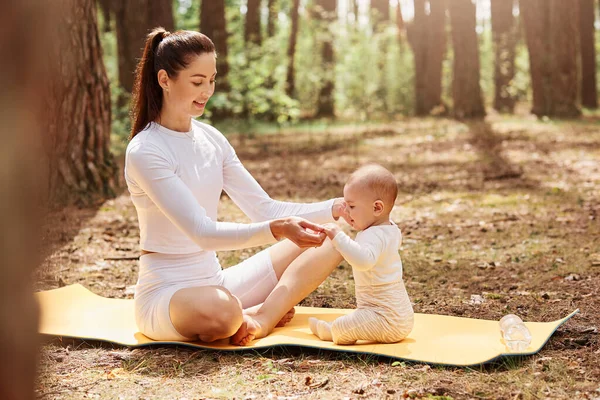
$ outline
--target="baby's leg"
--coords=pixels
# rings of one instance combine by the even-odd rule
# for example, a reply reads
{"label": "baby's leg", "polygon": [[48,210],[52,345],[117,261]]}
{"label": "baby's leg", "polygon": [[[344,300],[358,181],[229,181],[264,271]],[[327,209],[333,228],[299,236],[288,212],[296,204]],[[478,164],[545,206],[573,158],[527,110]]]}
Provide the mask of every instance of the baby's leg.
{"label": "baby's leg", "polygon": [[331,323],[311,317],[309,319],[309,326],[312,333],[320,339],[324,341],[332,341]]}
{"label": "baby's leg", "polygon": [[337,344],[353,344],[358,340],[365,340],[381,342],[390,342],[386,338],[386,332],[388,328],[387,323],[384,318],[371,309],[357,309],[351,313],[334,321],[332,325],[332,330],[333,342]]}

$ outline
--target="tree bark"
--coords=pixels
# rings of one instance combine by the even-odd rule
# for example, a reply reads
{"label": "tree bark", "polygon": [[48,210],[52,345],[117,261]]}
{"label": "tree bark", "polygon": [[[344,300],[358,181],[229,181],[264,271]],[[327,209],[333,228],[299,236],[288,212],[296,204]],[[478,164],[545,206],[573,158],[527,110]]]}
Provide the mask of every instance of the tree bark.
{"label": "tree bark", "polygon": [[480,67],[478,43],[476,29],[476,13],[475,4],[470,0],[452,0],[448,2],[450,14],[453,48],[454,52],[453,75],[452,91],[453,95],[453,113],[455,117],[461,119],[483,117],[485,113],[480,85]]}
{"label": "tree bark", "polygon": [[52,57],[58,62],[58,71],[51,85],[51,94],[46,105],[50,119],[47,130],[45,147],[49,153],[49,200],[51,205],[61,205],[75,202],[86,203],[115,194],[117,170],[110,148],[111,109],[109,84],[102,57],[102,51],[98,32],[95,2],[91,0],[63,0],[65,7],[59,31],[59,39],[52,48]]}
{"label": "tree bark", "polygon": [[316,116],[318,118],[332,118],[335,116],[334,107],[334,99],[333,95],[335,84],[335,77],[334,73],[335,63],[335,57],[333,47],[333,32],[329,29],[331,24],[335,21],[336,15],[337,4],[336,0],[316,0],[316,9],[315,15],[321,26],[320,28],[323,32],[321,45],[322,63],[324,71],[323,85],[320,90],[318,101]]}
{"label": "tree bark", "polygon": [[247,9],[245,26],[244,37],[246,43],[253,43],[256,45],[260,46],[262,41],[261,31],[260,16],[260,12],[261,0],[248,0],[247,5]]}
{"label": "tree bark", "polygon": [[287,71],[286,88],[286,94],[290,97],[294,97],[295,87],[295,55],[298,31],[299,19],[299,8],[300,0],[293,0],[291,11],[291,29],[289,41],[288,52],[288,57],[289,63]]}
{"label": "tree bark", "polygon": [[132,93],[134,74],[137,62],[141,57],[147,34],[155,27],[161,26],[170,31],[174,31],[173,6],[172,0],[111,0],[116,23],[119,72],[119,83],[126,91]]}
{"label": "tree bark", "polygon": [[518,27],[513,12],[514,0],[491,0],[492,31],[495,57],[494,72],[495,91],[494,102],[494,108],[500,112],[512,113],[516,100],[510,89],[511,83],[515,76],[515,63],[516,45],[518,38]]}
{"label": "tree bark", "polygon": [[279,5],[277,0],[268,0],[268,10],[267,33],[267,37],[273,37],[276,31],[277,21],[279,9]]}
{"label": "tree bark", "polygon": [[218,90],[226,93],[230,91],[230,85],[228,81],[229,66],[228,61],[228,47],[227,43],[228,33],[226,27],[225,0],[205,0],[201,2],[200,27],[200,31],[207,36],[214,42],[217,53],[217,72]]}
{"label": "tree bark", "polygon": [[445,109],[441,99],[442,87],[442,65],[446,52],[446,0],[429,0],[430,15],[426,15],[425,8],[426,4],[425,0],[414,0],[415,15],[413,22],[407,25],[407,34],[409,42],[413,50],[415,63],[415,115],[428,115],[434,110],[439,112]]}
{"label": "tree bark", "polygon": [[527,45],[529,51],[530,67],[533,95],[533,102],[532,113],[538,116],[573,117],[579,116],[581,112],[577,105],[578,80],[577,61],[577,41],[572,39],[579,36],[577,25],[577,11],[572,3],[558,0],[529,0],[520,2],[522,16],[525,28]]}
{"label": "tree bark", "polygon": [[50,61],[46,56],[48,47],[55,42],[51,31],[58,26],[61,4],[31,0],[7,0],[0,15],[0,24],[4,33],[0,36],[0,75],[4,80],[0,94],[0,164],[1,168],[0,179],[0,238],[0,326],[0,398],[4,400],[32,400],[38,397],[34,395],[36,368],[40,339],[38,333],[39,308],[33,294],[32,275],[40,260],[41,222],[43,215],[43,203],[46,196],[43,183],[47,177],[43,160],[43,138],[47,133],[43,110],[48,96],[47,84],[56,78],[50,69]]}
{"label": "tree bark", "polygon": [[580,37],[581,74],[581,102],[584,107],[594,109],[598,108],[597,94],[596,63],[595,36],[595,29],[594,25],[595,15],[595,4],[594,0],[579,0],[579,15]]}

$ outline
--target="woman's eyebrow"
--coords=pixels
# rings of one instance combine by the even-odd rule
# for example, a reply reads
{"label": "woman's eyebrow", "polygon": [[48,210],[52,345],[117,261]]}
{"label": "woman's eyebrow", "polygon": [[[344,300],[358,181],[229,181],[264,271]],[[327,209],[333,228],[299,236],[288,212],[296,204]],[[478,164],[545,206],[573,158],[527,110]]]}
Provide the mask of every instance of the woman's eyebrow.
{"label": "woman's eyebrow", "polygon": [[[195,74],[190,77],[198,77],[207,78],[207,76],[203,74]],[[216,76],[217,72],[215,72],[212,76],[214,76],[212,77]]]}

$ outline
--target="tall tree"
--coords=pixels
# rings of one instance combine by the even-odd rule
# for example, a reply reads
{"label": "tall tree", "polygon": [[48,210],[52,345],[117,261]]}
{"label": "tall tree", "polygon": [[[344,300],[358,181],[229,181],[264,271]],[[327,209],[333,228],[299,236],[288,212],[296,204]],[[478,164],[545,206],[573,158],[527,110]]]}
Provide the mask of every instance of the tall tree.
{"label": "tall tree", "polygon": [[595,0],[579,0],[579,16],[580,38],[581,74],[581,102],[584,107],[595,109],[598,107],[597,92],[596,65],[595,32],[594,22],[595,18]]}
{"label": "tall tree", "polygon": [[268,0],[268,9],[267,32],[267,36],[272,37],[275,35],[277,19],[279,11],[279,5],[277,0]]}
{"label": "tall tree", "polygon": [[448,2],[451,23],[452,39],[454,54],[452,89],[453,99],[453,114],[458,118],[472,118],[484,116],[485,112],[480,84],[480,67],[478,41],[476,30],[476,8],[472,0],[452,0]]}
{"label": "tall tree", "polygon": [[512,112],[516,101],[515,97],[511,92],[510,87],[515,75],[515,63],[516,45],[518,38],[518,25],[513,14],[513,8],[515,4],[515,0],[491,0],[491,8],[492,30],[495,56],[494,71],[495,92],[494,101],[494,108],[501,112]]}
{"label": "tall tree", "polygon": [[398,31],[398,37],[401,42],[402,42],[405,34],[405,29],[406,29],[402,11],[401,2],[401,0],[397,0],[396,13],[396,24]]}
{"label": "tall tree", "polygon": [[[414,0],[414,6],[415,12],[413,21],[407,25],[407,36],[414,53],[415,71],[415,114],[420,115],[427,115],[437,108],[444,109],[441,97],[442,91],[442,65],[446,52],[446,0],[429,0],[426,4],[426,0]],[[429,9],[429,14],[425,13],[427,4]]]}
{"label": "tall tree", "polygon": [[61,204],[75,202],[86,202],[115,194],[117,168],[110,150],[111,109],[109,84],[102,56],[102,52],[97,25],[96,7],[94,0],[62,0],[65,4],[65,14],[60,25],[59,37],[52,49],[52,57],[59,63],[57,75],[51,84],[51,99],[47,103],[49,119],[45,147],[49,153],[49,200],[51,204]]}
{"label": "tall tree", "polygon": [[320,24],[320,29],[324,35],[317,36],[322,38],[321,44],[322,63],[324,75],[323,84],[320,90],[317,107],[316,117],[332,118],[335,116],[334,109],[334,98],[333,94],[335,85],[335,76],[334,72],[335,66],[335,58],[333,46],[333,33],[330,28],[332,22],[335,21],[337,6],[337,0],[316,0],[315,15]]}
{"label": "tall tree", "polygon": [[577,101],[578,87],[577,54],[577,42],[572,39],[579,36],[577,24],[578,20],[577,10],[572,3],[559,0],[529,0],[520,2],[521,14],[525,28],[527,45],[529,52],[530,68],[533,96],[533,102],[532,113],[539,116],[575,117],[581,114]]}
{"label": "tall tree", "polygon": [[295,89],[295,69],[294,69],[296,45],[298,32],[299,18],[299,10],[300,0],[293,0],[291,8],[291,30],[289,40],[288,53],[288,57],[289,63],[287,71],[286,88],[286,93],[289,97],[293,97]]}
{"label": "tall tree", "polygon": [[174,31],[173,4],[172,0],[114,0],[110,2],[114,13],[116,26],[119,67],[119,83],[128,92],[132,91],[135,67],[141,56],[147,34],[155,27],[161,26],[170,31]]}
{"label": "tall tree", "polygon": [[375,29],[380,30],[384,24],[390,21],[390,9],[389,0],[371,0],[370,5],[371,9],[371,13],[373,20],[372,22]]}
{"label": "tall tree", "polygon": [[219,91],[225,92],[229,92],[230,86],[228,79],[229,66],[228,59],[228,47],[227,42],[228,34],[226,26],[225,0],[205,0],[201,2],[200,21],[200,31],[209,37],[214,42],[217,53],[217,69],[218,73],[217,78]]}
{"label": "tall tree", "polygon": [[47,84],[56,78],[48,69],[47,48],[55,42],[51,29],[61,26],[58,18],[63,2],[40,2],[36,0],[8,0],[3,3],[3,10],[0,14],[0,23],[3,33],[0,37],[0,75],[5,79],[0,95],[0,188],[0,238],[0,343],[0,398],[4,400],[32,400],[38,397],[34,395],[36,367],[38,359],[39,336],[37,332],[39,311],[33,293],[32,274],[39,262],[39,249],[41,229],[41,199],[45,198],[41,184],[45,179],[44,163],[40,162],[43,153],[41,143],[47,126],[42,119],[44,106],[48,95]]}
{"label": "tall tree", "polygon": [[261,0],[248,0],[247,5],[247,9],[245,25],[244,38],[246,43],[253,43],[260,46],[262,39],[261,33],[260,14]]}

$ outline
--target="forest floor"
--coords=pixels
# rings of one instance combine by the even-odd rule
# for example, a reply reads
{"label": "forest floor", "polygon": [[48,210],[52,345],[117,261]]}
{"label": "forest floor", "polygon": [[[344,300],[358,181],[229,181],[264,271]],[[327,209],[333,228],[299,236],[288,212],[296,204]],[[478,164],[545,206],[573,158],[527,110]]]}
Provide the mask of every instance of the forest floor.
{"label": "forest floor", "polygon": [[[312,350],[284,349],[228,353],[171,346],[134,349],[107,344],[49,337],[44,339],[35,391],[39,399],[184,399],[223,398],[252,399],[432,398],[441,399],[600,399],[600,122],[591,117],[576,121],[539,121],[534,118],[489,116],[485,122],[464,123],[443,119],[406,119],[394,123],[368,126],[336,126],[325,130],[291,129],[277,135],[230,135],[241,160],[274,199],[309,201],[341,196],[344,180],[357,166],[374,160],[391,168],[399,183],[399,194],[393,217],[403,232],[404,278],[416,312],[499,320],[505,313],[516,312],[526,320],[544,322],[560,319],[578,307],[582,311],[560,328],[536,356],[511,358],[474,368],[441,367],[371,356]],[[70,208],[49,216],[44,232],[47,245],[44,262],[37,275],[37,289],[44,290],[78,282],[101,296],[131,299],[138,269],[137,260],[104,260],[108,257],[134,257],[138,255],[137,215],[125,190],[118,197],[93,208]],[[300,305],[324,307],[355,308],[351,269],[344,263]],[[218,214],[221,220],[249,221],[225,195]],[[260,249],[219,253],[224,268],[248,257]]]}

